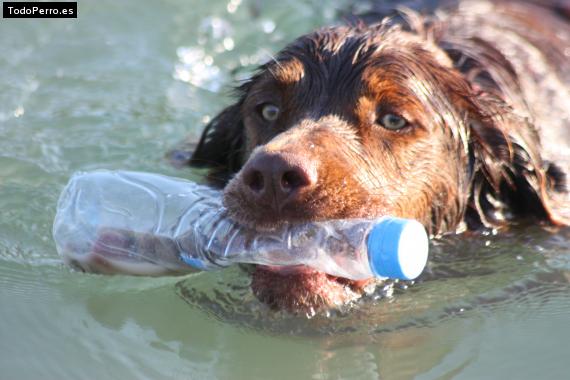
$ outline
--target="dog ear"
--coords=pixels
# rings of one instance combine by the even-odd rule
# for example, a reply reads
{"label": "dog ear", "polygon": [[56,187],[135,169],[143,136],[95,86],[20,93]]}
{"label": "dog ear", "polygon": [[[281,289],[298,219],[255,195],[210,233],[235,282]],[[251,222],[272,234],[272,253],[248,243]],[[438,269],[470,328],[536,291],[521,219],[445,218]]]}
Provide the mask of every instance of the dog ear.
{"label": "dog ear", "polygon": [[[428,27],[436,36],[437,42],[447,54],[461,79],[456,76],[449,81],[454,87],[447,90],[454,104],[464,112],[469,167],[469,197],[465,220],[474,228],[481,226],[492,227],[504,224],[515,216],[535,217],[555,225],[570,225],[570,216],[562,215],[566,195],[565,174],[555,163],[547,162],[541,155],[542,148],[538,131],[531,121],[522,116],[527,108],[517,71],[506,56],[490,42],[467,33],[465,37],[448,37],[445,27],[440,29],[436,23]],[[514,112],[513,108],[523,112]]]}
{"label": "dog ear", "polygon": [[212,185],[223,186],[235,172],[239,171],[242,164],[243,157],[244,129],[240,102],[226,108],[209,123],[204,129],[198,144],[186,142],[182,143],[180,147],[169,152],[168,157],[171,163],[178,168],[188,165],[197,168],[209,168],[207,179]]}
{"label": "dog ear", "polygon": [[476,111],[471,113],[469,123],[469,140],[471,183],[468,216],[473,216],[484,226],[491,227],[503,224],[514,216],[533,216],[556,225],[568,225],[570,221],[558,213],[557,208],[556,195],[566,191],[564,172],[559,167],[542,159],[540,140],[536,127],[526,119],[516,116],[503,104],[495,100],[477,99]]}
{"label": "dog ear", "polygon": [[227,182],[230,176],[239,170],[242,165],[244,141],[244,129],[243,120],[241,112],[241,101],[237,104],[227,107],[206,126],[203,132],[199,142],[190,159],[189,164],[196,168],[210,168],[209,178],[216,182]]}

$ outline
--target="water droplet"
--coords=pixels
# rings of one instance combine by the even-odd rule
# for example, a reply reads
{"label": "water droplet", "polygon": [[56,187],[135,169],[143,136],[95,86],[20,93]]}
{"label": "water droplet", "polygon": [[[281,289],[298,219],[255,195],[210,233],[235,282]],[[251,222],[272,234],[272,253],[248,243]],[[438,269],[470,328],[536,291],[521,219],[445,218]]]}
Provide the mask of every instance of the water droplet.
{"label": "water droplet", "polygon": [[232,14],[233,12],[234,14],[241,3],[241,0],[231,0],[227,5],[226,10],[227,8],[228,13]]}
{"label": "water droplet", "polygon": [[223,41],[223,45],[225,49],[225,50],[229,51],[233,50],[235,45],[234,46],[234,41],[232,38],[228,37],[225,37]]}
{"label": "water droplet", "polygon": [[13,114],[16,118],[23,116],[25,112],[25,108],[24,110],[23,106],[18,106],[15,110]]}
{"label": "water droplet", "polygon": [[261,22],[261,26],[264,33],[268,34],[272,33],[275,29],[276,28],[276,24],[271,20],[264,20]]}

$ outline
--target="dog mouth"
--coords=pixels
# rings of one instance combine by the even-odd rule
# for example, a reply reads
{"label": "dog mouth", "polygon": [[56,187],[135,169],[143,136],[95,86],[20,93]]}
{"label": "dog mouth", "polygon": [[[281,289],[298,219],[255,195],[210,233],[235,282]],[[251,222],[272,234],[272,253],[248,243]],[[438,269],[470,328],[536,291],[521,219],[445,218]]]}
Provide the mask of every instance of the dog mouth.
{"label": "dog mouth", "polygon": [[273,266],[256,265],[252,277],[251,288],[254,294],[259,300],[275,310],[283,310],[295,314],[304,313],[311,316],[323,310],[339,308],[357,300],[363,295],[373,290],[377,283],[376,279],[369,279],[357,281],[330,275],[303,265],[283,267]]}
{"label": "dog mouth", "polygon": [[[256,265],[252,274],[251,288],[257,299],[274,310],[284,311],[294,314],[304,314],[308,316],[313,316],[322,311],[342,308],[361,298],[365,294],[372,292],[379,281],[373,278],[362,280],[353,280],[328,274],[304,265],[280,266]],[[245,217],[237,212],[231,215],[242,224],[260,231],[272,230],[288,223],[302,223],[307,221],[303,218],[296,219],[288,218],[257,218]]]}
{"label": "dog mouth", "polygon": [[[358,281],[331,275],[304,265],[282,266],[255,265],[251,281],[251,289],[258,300],[275,310],[281,310],[296,314],[304,314],[312,316],[321,311],[344,307],[359,299],[365,294],[372,292],[379,281],[373,278]],[[317,192],[313,192],[313,198],[309,199],[304,198],[289,204],[283,209],[273,208],[266,205],[252,204],[249,198],[245,196],[238,181],[234,179],[225,189],[223,201],[230,217],[242,225],[260,231],[267,231],[282,227],[285,224],[295,224],[351,217],[365,217],[369,211],[353,205],[348,211],[338,205],[328,208],[333,203],[330,198],[315,196]]]}

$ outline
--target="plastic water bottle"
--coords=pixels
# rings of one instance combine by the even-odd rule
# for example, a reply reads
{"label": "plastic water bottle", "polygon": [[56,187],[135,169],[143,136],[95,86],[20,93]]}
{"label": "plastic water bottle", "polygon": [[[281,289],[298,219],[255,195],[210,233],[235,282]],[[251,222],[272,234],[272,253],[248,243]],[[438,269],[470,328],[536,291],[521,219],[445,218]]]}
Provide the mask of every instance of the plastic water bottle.
{"label": "plastic water bottle", "polygon": [[221,203],[221,191],[181,179],[146,173],[123,171],[96,171],[75,174],[61,194],[54,223],[53,232],[58,251],[69,264],[90,272],[144,275],[181,274],[199,270],[211,270],[237,263],[247,263],[278,266],[305,265],[332,275],[356,280],[375,277],[414,279],[424,270],[428,254],[428,238],[424,227],[417,221],[391,217],[372,220],[360,219],[336,220],[299,224],[285,224],[277,229],[258,231],[241,226],[230,219]]}

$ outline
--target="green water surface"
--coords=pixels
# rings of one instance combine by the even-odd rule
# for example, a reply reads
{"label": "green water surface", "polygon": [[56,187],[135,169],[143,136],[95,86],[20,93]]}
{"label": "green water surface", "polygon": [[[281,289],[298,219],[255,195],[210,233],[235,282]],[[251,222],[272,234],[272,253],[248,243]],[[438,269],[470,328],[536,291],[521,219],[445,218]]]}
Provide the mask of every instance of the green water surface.
{"label": "green water surface", "polygon": [[350,309],[311,317],[286,315],[269,311],[251,295],[246,272],[239,268],[181,278],[140,278],[83,274],[67,268],[58,256],[50,233],[58,195],[72,172],[99,168],[145,170],[199,180],[202,173],[175,169],[164,160],[165,152],[186,136],[196,140],[203,125],[231,100],[228,89],[293,38],[317,26],[333,23],[343,1],[290,0],[284,1],[80,0],[78,19],[0,19],[0,379],[489,379],[564,379],[570,371],[570,231],[550,233],[534,226],[494,235],[460,236],[434,242],[430,267],[425,281],[408,288],[401,283],[381,288]]}

